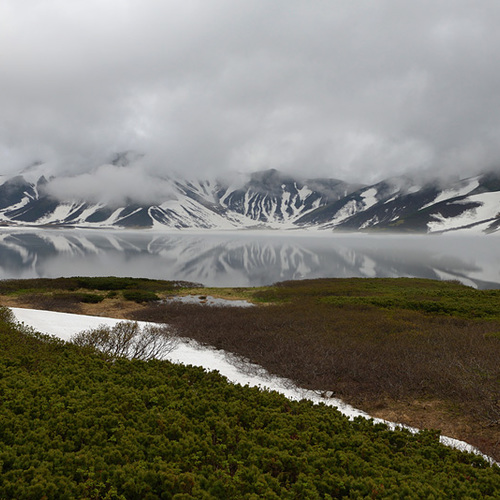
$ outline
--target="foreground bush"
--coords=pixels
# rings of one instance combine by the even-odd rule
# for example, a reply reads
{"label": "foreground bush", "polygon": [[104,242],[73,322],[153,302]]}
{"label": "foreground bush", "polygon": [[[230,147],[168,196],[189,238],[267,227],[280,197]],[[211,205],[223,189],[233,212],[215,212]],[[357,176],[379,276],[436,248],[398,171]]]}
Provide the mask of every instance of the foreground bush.
{"label": "foreground bush", "polygon": [[82,347],[89,347],[94,348],[106,355],[113,358],[120,357],[125,357],[147,361],[153,359],[162,359],[177,346],[177,338],[174,334],[172,329],[167,326],[148,324],[141,328],[137,322],[123,321],[117,323],[112,327],[105,325],[101,325],[97,328],[83,331],[70,338],[73,343]]}
{"label": "foreground bush", "polygon": [[138,303],[159,301],[158,295],[153,292],[149,291],[135,290],[127,290],[123,292],[123,296],[126,300],[133,301]]}
{"label": "foreground bush", "polygon": [[108,357],[91,350],[21,331],[10,322],[9,314],[0,308],[0,498],[33,499],[160,499],[303,498],[497,498],[500,490],[500,468],[489,466],[482,458],[441,446],[436,432],[429,431],[414,435],[407,432],[393,432],[364,419],[349,421],[334,409],[305,401],[293,402],[278,394],[229,384],[217,373],[156,360],[147,362],[120,358],[110,361]]}

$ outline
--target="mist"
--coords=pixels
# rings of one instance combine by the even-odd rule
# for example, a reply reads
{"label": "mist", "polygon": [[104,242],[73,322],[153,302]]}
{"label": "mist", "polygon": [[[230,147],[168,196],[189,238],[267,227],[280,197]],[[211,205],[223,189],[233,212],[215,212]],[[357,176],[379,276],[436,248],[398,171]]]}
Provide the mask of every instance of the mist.
{"label": "mist", "polygon": [[[496,62],[500,36],[500,3],[491,0],[475,3],[464,0],[409,3],[396,0],[375,0],[367,2],[281,0],[248,2],[185,0],[94,0],[66,2],[62,0],[5,0],[0,6],[0,37],[2,78],[0,82],[0,174],[15,174],[38,160],[50,166],[52,174],[71,177],[52,186],[58,192],[92,193],[112,199],[115,191],[126,197],[131,187],[154,198],[164,188],[153,179],[175,173],[195,177],[220,176],[272,168],[307,177],[330,177],[367,184],[404,173],[467,176],[500,166],[500,68]],[[109,160],[121,150],[142,153],[121,170]]]}

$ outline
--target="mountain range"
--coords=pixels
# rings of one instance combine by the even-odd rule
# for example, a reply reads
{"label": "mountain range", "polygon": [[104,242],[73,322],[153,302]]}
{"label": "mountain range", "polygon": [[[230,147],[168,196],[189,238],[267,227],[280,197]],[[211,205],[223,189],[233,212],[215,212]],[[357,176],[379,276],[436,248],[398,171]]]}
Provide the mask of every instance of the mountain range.
{"label": "mountain range", "polygon": [[[500,229],[500,173],[490,172],[465,179],[418,181],[409,176],[398,176],[370,185],[348,183],[341,180],[320,178],[302,179],[273,169],[253,173],[244,178],[222,180],[218,178],[189,180],[176,177],[158,177],[158,183],[167,187],[163,199],[148,202],[143,192],[139,202],[128,197],[120,201],[98,201],[83,197],[55,195],[51,186],[59,178],[43,174],[43,164],[36,169],[40,175],[34,180],[32,173],[24,172],[15,176],[0,176],[0,225],[9,226],[179,229],[310,229],[344,231],[387,231],[432,233],[456,231],[493,233]],[[128,168],[126,162],[120,167]]]}

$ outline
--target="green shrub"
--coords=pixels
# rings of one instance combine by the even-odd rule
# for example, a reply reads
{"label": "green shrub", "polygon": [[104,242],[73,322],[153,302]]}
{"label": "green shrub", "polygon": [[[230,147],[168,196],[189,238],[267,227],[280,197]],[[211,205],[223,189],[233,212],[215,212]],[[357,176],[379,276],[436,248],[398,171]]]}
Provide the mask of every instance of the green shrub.
{"label": "green shrub", "polygon": [[122,292],[123,296],[126,300],[133,301],[139,303],[158,301],[159,297],[154,292],[141,290],[127,290]]}
{"label": "green shrub", "polygon": [[94,350],[25,333],[0,317],[0,492],[0,498],[30,499],[35,498],[106,498],[110,499],[197,498],[249,499],[260,498],[497,498],[500,490],[500,468],[491,466],[480,457],[442,446],[435,431],[426,431],[414,435],[407,431],[389,431],[386,426],[361,418],[350,421],[333,408],[304,401],[291,401],[276,393],[231,384],[216,372],[157,360],[142,361],[119,358],[112,362]]}
{"label": "green shrub", "polygon": [[85,293],[84,294],[80,294],[80,301],[84,303],[89,303],[93,304],[102,302],[103,301],[105,297],[101,295],[97,294]]}
{"label": "green shrub", "polygon": [[132,278],[106,277],[78,277],[77,282],[79,287],[82,288],[107,291],[108,290],[119,290],[126,289],[131,287],[136,286],[136,281]]}

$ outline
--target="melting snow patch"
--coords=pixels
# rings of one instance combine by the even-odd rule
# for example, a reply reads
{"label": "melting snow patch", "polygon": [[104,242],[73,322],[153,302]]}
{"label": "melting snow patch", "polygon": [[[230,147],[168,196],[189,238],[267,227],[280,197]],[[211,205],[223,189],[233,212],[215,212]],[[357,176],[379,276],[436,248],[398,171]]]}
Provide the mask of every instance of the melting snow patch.
{"label": "melting snow patch", "polygon": [[479,206],[469,209],[454,217],[444,217],[441,213],[437,213],[432,216],[436,219],[427,224],[429,232],[442,231],[456,229],[481,222],[490,222],[497,218],[500,212],[500,193],[494,192],[492,193],[483,193],[478,195],[470,196],[468,199],[455,201],[454,204],[459,205],[470,203],[478,203]]}
{"label": "melting snow patch", "polygon": [[365,191],[360,195],[363,199],[365,205],[365,209],[367,209],[376,204],[378,201],[376,197],[377,191],[374,187]]}
{"label": "melting snow patch", "polygon": [[422,210],[428,207],[446,200],[457,197],[464,196],[468,194],[479,186],[479,182],[477,178],[472,178],[474,179],[470,179],[461,186],[456,188],[442,191],[433,201],[422,206],[420,210]]}

